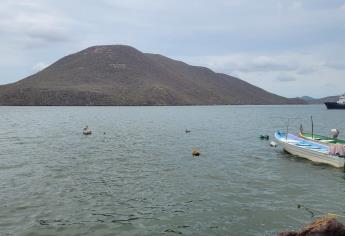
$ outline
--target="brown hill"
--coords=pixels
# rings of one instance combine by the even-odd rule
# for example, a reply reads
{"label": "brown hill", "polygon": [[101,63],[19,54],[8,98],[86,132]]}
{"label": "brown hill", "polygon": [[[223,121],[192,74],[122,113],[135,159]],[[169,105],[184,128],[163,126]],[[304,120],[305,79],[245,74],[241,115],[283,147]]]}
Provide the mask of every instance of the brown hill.
{"label": "brown hill", "polygon": [[339,98],[342,95],[337,95],[339,96],[330,96],[322,98],[314,98],[306,96],[301,97],[297,98],[303,100],[308,104],[324,104],[326,102],[337,102]]}
{"label": "brown hill", "polygon": [[16,83],[0,86],[0,105],[191,105],[234,104],[280,104],[303,103],[300,99],[289,99],[269,93],[237,78],[223,74],[216,73],[207,68],[188,65],[182,62],[170,59],[161,55],[144,53],[128,46],[118,45],[114,46],[99,46],[91,47],[77,53],[64,57],[45,69]]}

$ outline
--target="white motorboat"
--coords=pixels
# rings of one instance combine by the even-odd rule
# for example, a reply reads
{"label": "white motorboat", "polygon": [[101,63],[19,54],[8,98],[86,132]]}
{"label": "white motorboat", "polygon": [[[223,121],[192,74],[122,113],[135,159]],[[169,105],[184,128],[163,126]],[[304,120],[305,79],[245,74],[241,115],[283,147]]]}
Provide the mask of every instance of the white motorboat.
{"label": "white motorboat", "polygon": [[292,134],[279,131],[275,132],[275,138],[279,144],[283,146],[284,150],[291,154],[304,158],[317,163],[321,163],[330,165],[335,167],[340,168],[344,167],[345,157],[334,154],[330,154],[330,147],[322,144],[304,139]]}

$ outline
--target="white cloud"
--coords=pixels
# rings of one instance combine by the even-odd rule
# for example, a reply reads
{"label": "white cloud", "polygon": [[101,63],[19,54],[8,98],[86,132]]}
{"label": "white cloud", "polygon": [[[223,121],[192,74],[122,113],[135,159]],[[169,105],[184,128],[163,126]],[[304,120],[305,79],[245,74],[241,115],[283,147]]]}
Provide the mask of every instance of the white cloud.
{"label": "white cloud", "polygon": [[33,64],[32,71],[34,72],[38,72],[42,70],[48,66],[46,63],[42,62],[40,62],[36,63],[34,66]]}
{"label": "white cloud", "polygon": [[185,59],[194,64],[199,63],[212,68],[217,71],[227,71],[228,73],[237,72],[247,73],[264,72],[270,72],[274,71],[283,72],[302,72],[306,73],[308,72],[312,73],[316,67],[323,63],[322,62],[311,56],[307,54],[299,53],[286,53],[272,53],[264,55],[256,53],[238,53],[226,55],[214,56],[191,57]]}
{"label": "white cloud", "polygon": [[343,4],[342,6],[341,4],[340,10],[345,11],[345,4]]}
{"label": "white cloud", "polygon": [[5,37],[0,38],[0,42],[5,43],[4,40],[12,40],[13,44],[11,45],[16,45],[20,44],[23,46],[41,45],[43,43],[49,43],[70,40],[69,32],[70,34],[69,25],[72,21],[62,13],[46,5],[44,1],[29,1],[25,0],[20,2],[6,0],[0,4],[0,30]]}
{"label": "white cloud", "polygon": [[291,8],[296,9],[301,9],[303,7],[303,3],[300,1],[293,1],[291,4]]}
{"label": "white cloud", "polygon": [[[194,65],[203,65],[212,69],[217,72],[225,73],[236,76],[258,86],[270,91],[284,96],[291,97],[306,95],[311,95],[316,97],[320,97],[340,93],[344,90],[344,86],[338,86],[344,84],[344,72],[342,71],[345,65],[341,63],[336,64],[328,62],[329,58],[322,51],[333,51],[330,47],[323,47],[319,46],[317,51],[313,48],[308,48],[309,53],[303,52],[274,52],[262,54],[257,52],[249,53],[239,53],[215,56],[187,57],[180,57],[181,60],[184,60]],[[337,62],[343,60],[335,54],[332,59]],[[334,84],[333,88],[330,84]]]}

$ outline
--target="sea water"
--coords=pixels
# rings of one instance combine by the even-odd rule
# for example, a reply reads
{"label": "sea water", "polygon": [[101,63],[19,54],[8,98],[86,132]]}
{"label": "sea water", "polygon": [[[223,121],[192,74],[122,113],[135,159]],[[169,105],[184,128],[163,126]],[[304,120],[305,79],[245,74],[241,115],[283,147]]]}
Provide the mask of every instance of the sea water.
{"label": "sea water", "polygon": [[[284,153],[280,146],[273,148],[269,146],[269,141],[259,139],[259,135],[270,135],[271,140],[275,130],[287,130],[287,117],[293,118],[289,123],[289,131],[297,133],[301,123],[306,131],[311,130],[310,116],[314,116],[314,133],[327,134],[334,127],[344,132],[339,136],[345,137],[345,110],[331,111],[320,105],[301,106],[197,106],[175,107],[0,107],[0,235],[209,235],[274,235],[280,231],[296,229],[313,220],[322,212],[345,213],[345,182],[343,170],[316,164]],[[81,133],[87,124],[92,131],[92,135],[86,136]],[[196,158],[191,155],[193,148],[199,149],[201,156]],[[307,211],[303,207],[318,210],[313,212]],[[185,129],[192,131],[185,134]]]}

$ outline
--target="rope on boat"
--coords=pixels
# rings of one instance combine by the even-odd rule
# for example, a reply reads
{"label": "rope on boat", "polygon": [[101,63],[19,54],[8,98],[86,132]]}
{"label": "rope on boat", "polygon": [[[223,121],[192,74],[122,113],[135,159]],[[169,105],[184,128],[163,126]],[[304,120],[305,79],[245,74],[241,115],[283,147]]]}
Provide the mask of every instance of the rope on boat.
{"label": "rope on boat", "polygon": [[296,206],[300,209],[303,209],[307,211],[307,212],[311,214],[311,217],[314,217],[316,212],[317,213],[323,215],[325,216],[323,217],[334,218],[344,218],[345,220],[345,215],[341,215],[339,214],[326,212],[319,210],[303,206],[304,205],[299,204]]}
{"label": "rope on boat", "polygon": [[326,215],[331,217],[338,218],[345,218],[345,216],[343,215],[341,215],[333,213],[327,213]]}

